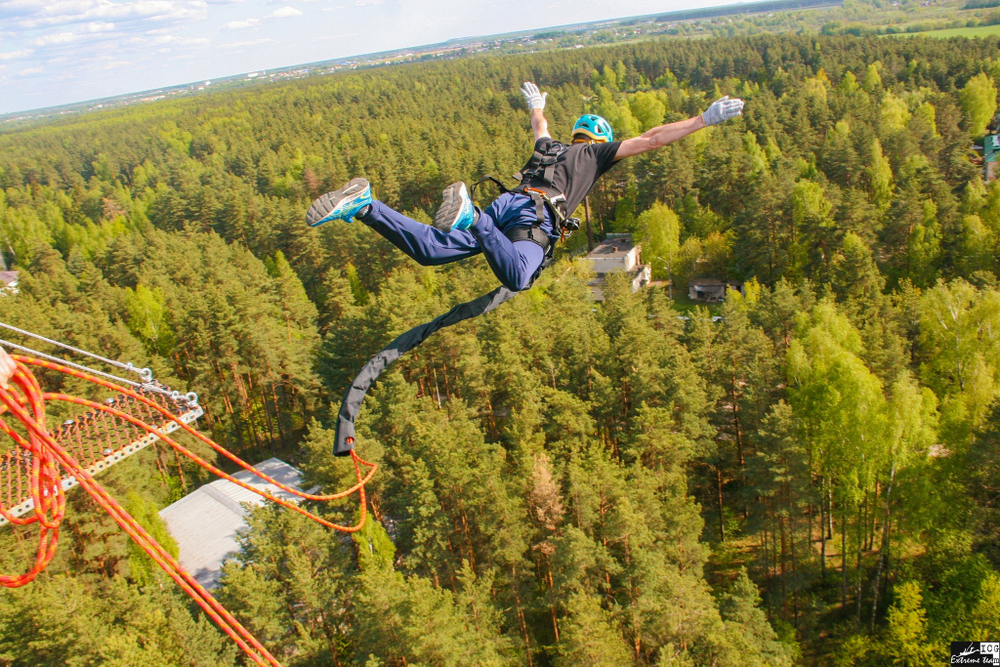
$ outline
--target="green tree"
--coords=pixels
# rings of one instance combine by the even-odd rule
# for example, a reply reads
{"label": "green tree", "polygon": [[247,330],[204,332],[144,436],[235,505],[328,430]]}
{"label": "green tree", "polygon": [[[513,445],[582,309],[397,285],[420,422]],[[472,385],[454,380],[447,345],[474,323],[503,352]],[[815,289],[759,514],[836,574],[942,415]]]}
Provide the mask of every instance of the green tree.
{"label": "green tree", "polygon": [[614,615],[602,609],[598,598],[584,594],[576,594],[567,601],[567,616],[562,625],[562,632],[556,665],[596,667],[625,667],[634,664],[626,647]]}
{"label": "green tree", "polygon": [[870,163],[866,170],[869,178],[870,190],[873,203],[881,210],[886,210],[891,202],[893,196],[894,186],[893,174],[888,159],[884,157],[881,144],[877,139],[873,139],[870,149]]}
{"label": "green tree", "polygon": [[657,275],[672,280],[674,267],[679,258],[681,223],[676,213],[670,207],[658,202],[638,216],[636,223],[636,234],[642,241],[645,260],[651,263]]}
{"label": "green tree", "polygon": [[998,341],[993,332],[1000,313],[1000,293],[990,289],[978,290],[964,280],[958,279],[949,283],[939,282],[935,288],[927,291],[919,305],[921,378],[941,399],[942,424],[950,445],[965,449],[976,431],[981,427],[1000,390],[997,377],[998,369],[995,363]]}
{"label": "green tree", "polygon": [[928,667],[939,664],[943,658],[935,646],[928,641],[926,629],[926,613],[923,608],[920,584],[910,581],[902,584],[895,590],[896,602],[889,611],[887,628],[880,652],[889,664],[907,667]]}
{"label": "green tree", "polygon": [[959,94],[962,109],[968,122],[970,134],[975,137],[983,135],[997,108],[997,88],[995,83],[986,73],[981,72],[968,80],[966,84],[961,90]]}

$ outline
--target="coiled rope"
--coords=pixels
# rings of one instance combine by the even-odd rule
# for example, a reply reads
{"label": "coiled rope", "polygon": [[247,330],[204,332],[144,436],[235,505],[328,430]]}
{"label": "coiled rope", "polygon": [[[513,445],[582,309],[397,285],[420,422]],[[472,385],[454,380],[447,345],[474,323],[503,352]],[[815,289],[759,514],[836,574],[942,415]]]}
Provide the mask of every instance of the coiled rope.
{"label": "coiled rope", "polygon": [[[32,515],[18,518],[6,510],[0,501],[0,515],[15,525],[39,524],[39,545],[33,564],[25,574],[0,576],[0,586],[19,587],[31,582],[43,571],[55,554],[61,522],[65,513],[65,496],[61,481],[63,470],[75,479],[112,518],[201,608],[258,666],[281,667],[280,663],[125,510],[47,431],[45,416],[45,400],[65,401],[109,413],[157,436],[179,453],[215,474],[330,528],[345,532],[355,532],[362,528],[367,518],[365,486],[378,467],[350,452],[358,483],[345,491],[323,495],[304,493],[261,473],[145,396],[88,373],[51,361],[12,354],[18,366],[9,390],[0,388],[0,415],[10,415],[27,429],[27,439],[0,416],[0,429],[31,457],[29,485],[35,511]],[[344,526],[330,522],[290,502],[249,485],[215,467],[155,428],[120,410],[102,403],[60,393],[44,393],[27,365],[42,367],[80,378],[135,399],[163,415],[231,461],[278,488],[304,500],[329,501],[343,498],[355,492],[359,493],[360,515],[357,525]],[[370,469],[362,476],[361,465]]]}

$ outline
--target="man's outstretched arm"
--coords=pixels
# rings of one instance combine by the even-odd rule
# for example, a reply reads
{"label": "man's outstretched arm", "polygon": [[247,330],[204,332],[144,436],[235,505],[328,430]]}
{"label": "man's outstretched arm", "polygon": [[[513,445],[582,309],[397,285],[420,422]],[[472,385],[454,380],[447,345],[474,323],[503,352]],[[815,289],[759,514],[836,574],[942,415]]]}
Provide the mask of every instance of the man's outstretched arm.
{"label": "man's outstretched arm", "polygon": [[709,125],[717,124],[741,114],[744,102],[737,98],[731,99],[726,96],[715,101],[702,115],[684,120],[655,127],[649,130],[640,136],[623,141],[620,145],[615,155],[615,160],[639,154],[667,145]]}
{"label": "man's outstretched arm", "polygon": [[550,138],[547,121],[544,116],[544,109],[547,93],[541,93],[536,85],[531,82],[525,82],[522,87],[521,91],[525,97],[530,113],[531,124],[534,134],[535,141],[541,138]]}

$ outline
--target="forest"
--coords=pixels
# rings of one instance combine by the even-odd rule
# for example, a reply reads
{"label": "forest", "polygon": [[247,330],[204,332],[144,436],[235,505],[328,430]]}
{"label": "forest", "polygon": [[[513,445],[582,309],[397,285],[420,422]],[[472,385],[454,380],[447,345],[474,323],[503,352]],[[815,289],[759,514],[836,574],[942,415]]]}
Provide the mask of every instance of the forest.
{"label": "forest", "polygon": [[[533,288],[488,315],[441,332],[383,374],[360,414],[357,449],[381,468],[369,486],[372,518],[361,533],[347,537],[269,505],[253,512],[240,554],[227,563],[217,597],[286,665],[295,666],[937,665],[948,660],[948,642],[1000,640],[1000,182],[985,183],[974,145],[996,126],[1000,41],[793,34],[667,41],[416,64],[351,72],[71,117],[0,132],[0,251],[19,276],[18,292],[0,296],[0,321],[149,368],[172,388],[198,392],[205,411],[199,427],[251,463],[277,455],[327,491],[350,486],[350,462],[331,455],[337,401],[360,365],[396,335],[496,286],[482,257],[443,267],[421,268],[361,223],[307,228],[302,218],[313,198],[359,175],[371,180],[375,197],[427,223],[448,183],[516,172],[530,154],[532,137],[519,86],[532,80],[549,93],[546,115],[557,139],[584,110],[607,117],[619,139],[699,113],[723,93],[746,99],[743,117],[614,166],[589,196],[596,234],[631,232],[660,283],[635,293],[612,275],[600,304],[590,294],[585,234],[571,236]],[[71,491],[60,550],[50,568],[30,586],[0,591],[0,666],[243,665],[239,652],[90,500]],[[197,466],[157,465],[160,444],[107,471],[100,479],[135,517],[169,543],[156,512],[208,480]],[[688,281],[701,276],[740,281],[746,288],[712,309],[682,303]],[[20,572],[37,547],[32,530],[0,528],[0,572]],[[42,373],[45,387],[83,394],[93,391],[78,380]],[[356,504],[309,507],[340,522],[356,519]]]}

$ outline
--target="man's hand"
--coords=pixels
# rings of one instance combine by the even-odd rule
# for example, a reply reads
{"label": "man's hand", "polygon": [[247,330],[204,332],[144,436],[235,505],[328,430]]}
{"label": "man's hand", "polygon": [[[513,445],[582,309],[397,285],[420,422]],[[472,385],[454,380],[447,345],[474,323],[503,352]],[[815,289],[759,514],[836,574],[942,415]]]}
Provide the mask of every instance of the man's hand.
{"label": "man's hand", "polygon": [[541,93],[535,84],[531,82],[525,82],[521,89],[526,101],[529,110],[544,109],[546,102],[547,93]]}
{"label": "man's hand", "polygon": [[718,124],[742,114],[744,103],[742,99],[736,98],[730,99],[728,95],[717,100],[702,114],[702,118],[706,126]]}
{"label": "man's hand", "polygon": [[9,379],[13,376],[17,369],[16,363],[3,348],[0,348],[0,387],[7,389],[9,388]]}

